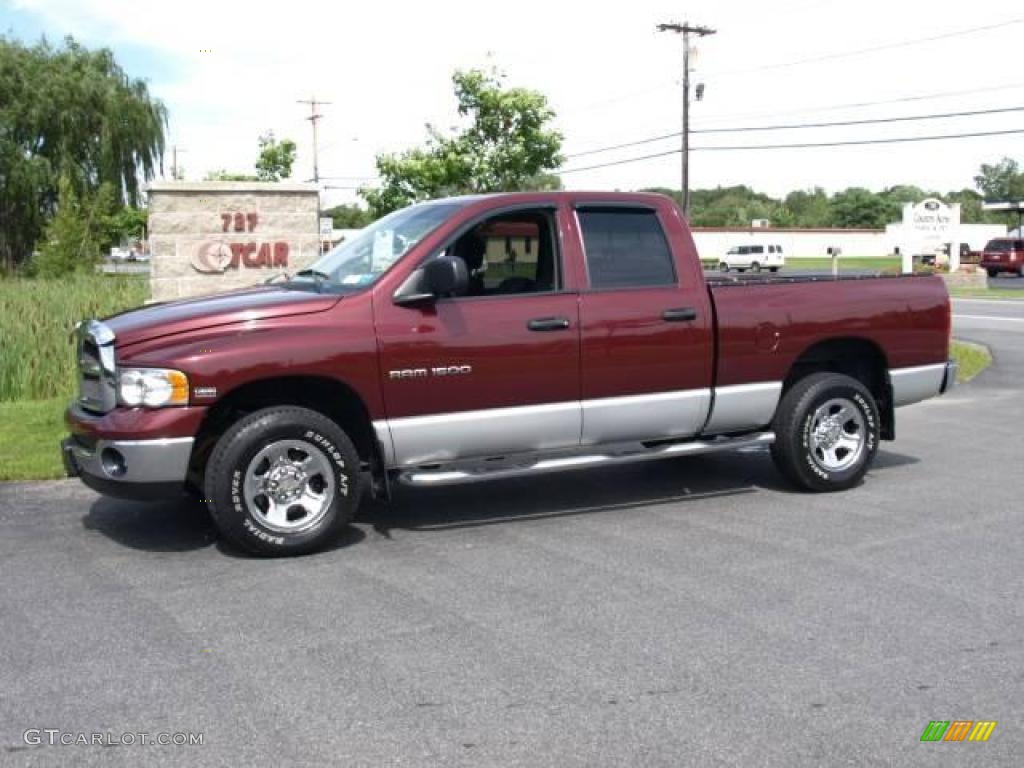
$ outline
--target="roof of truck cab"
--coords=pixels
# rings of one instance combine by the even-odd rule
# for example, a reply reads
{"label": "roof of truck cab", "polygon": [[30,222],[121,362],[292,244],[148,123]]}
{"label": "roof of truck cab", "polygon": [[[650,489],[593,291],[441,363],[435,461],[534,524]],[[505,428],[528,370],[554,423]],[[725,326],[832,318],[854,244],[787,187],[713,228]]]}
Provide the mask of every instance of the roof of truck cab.
{"label": "roof of truck cab", "polygon": [[503,192],[448,197],[429,201],[433,203],[452,202],[462,202],[466,204],[496,203],[523,204],[557,201],[574,203],[601,202],[634,202],[649,205],[661,205],[675,202],[669,197],[659,193],[641,192],[589,191],[560,190],[552,191]]}

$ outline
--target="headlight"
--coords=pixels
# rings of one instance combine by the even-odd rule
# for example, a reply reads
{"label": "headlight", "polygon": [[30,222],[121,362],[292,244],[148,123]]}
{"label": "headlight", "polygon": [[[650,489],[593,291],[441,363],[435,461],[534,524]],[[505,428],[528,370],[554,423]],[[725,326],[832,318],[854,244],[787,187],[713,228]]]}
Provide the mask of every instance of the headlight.
{"label": "headlight", "polygon": [[188,405],[189,387],[187,376],[177,370],[145,368],[125,368],[118,371],[118,400],[124,405],[132,407],[141,406],[152,407]]}

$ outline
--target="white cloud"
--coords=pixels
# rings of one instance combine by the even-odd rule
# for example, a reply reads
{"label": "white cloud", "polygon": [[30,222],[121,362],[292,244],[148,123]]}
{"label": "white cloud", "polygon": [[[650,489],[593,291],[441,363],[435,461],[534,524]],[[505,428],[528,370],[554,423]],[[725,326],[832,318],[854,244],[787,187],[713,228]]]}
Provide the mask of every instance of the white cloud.
{"label": "white cloud", "polygon": [[[299,141],[298,177],[309,176],[311,165],[308,107],[295,102],[312,94],[328,102],[321,125],[321,175],[354,176],[372,173],[374,153],[399,149],[423,140],[425,121],[445,127],[456,120],[449,79],[453,68],[496,63],[514,83],[544,90],[557,110],[568,153],[678,130],[680,41],[654,31],[656,22],[680,19],[676,0],[639,3],[556,3],[527,0],[511,5],[445,0],[423,3],[324,4],[304,1],[272,5],[187,1],[144,8],[124,0],[19,0],[18,5],[41,14],[59,35],[69,31],[90,44],[139,45],[173,66],[174,78],[154,80],[151,88],[170,106],[172,142],[188,148],[181,160],[193,177],[219,167],[241,170],[252,166],[258,135],[268,128]],[[718,73],[846,51],[1006,21],[1020,15],[1018,3],[1006,0],[974,4],[969,15],[962,3],[784,0],[780,3],[695,1],[686,5],[690,20],[717,27],[720,33],[700,42],[697,79],[707,78],[706,100],[693,108],[695,128],[735,114],[761,114],[767,117],[730,118],[733,124],[775,122],[771,115],[811,107],[1024,81],[1014,73],[1024,25],[856,57],[758,73],[714,77]],[[943,189],[968,185],[979,163],[1009,154],[1024,158],[1024,136],[942,143],[796,151],[694,153],[692,179],[694,186],[745,183],[774,194],[816,184],[831,188],[911,183]],[[693,137],[693,144],[788,142],[1024,127],[1024,114],[864,128]],[[1024,88],[939,100],[785,117],[829,119],[923,113],[1021,103]],[[678,157],[566,176],[571,186],[614,188],[678,184]],[[570,161],[570,166],[628,157],[674,147],[670,141]]]}

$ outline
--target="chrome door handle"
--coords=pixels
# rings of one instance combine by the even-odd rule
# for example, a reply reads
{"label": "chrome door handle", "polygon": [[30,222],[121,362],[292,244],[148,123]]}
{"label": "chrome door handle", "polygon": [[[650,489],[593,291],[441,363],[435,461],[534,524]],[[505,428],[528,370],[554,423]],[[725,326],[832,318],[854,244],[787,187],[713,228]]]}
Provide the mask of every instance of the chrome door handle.
{"label": "chrome door handle", "polygon": [[675,308],[665,310],[662,315],[663,320],[667,322],[686,322],[695,320],[697,317],[697,312],[695,308],[689,307]]}
{"label": "chrome door handle", "polygon": [[562,317],[548,317],[544,318],[536,318],[528,321],[527,326],[530,331],[535,331],[539,332],[563,330],[570,328],[570,322],[568,318]]}

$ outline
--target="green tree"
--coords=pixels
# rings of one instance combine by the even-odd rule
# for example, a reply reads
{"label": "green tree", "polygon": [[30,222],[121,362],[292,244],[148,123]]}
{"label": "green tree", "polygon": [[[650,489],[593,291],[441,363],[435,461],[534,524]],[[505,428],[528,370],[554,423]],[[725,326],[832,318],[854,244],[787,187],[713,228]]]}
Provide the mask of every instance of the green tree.
{"label": "green tree", "polygon": [[1015,201],[1024,200],[1024,176],[1017,161],[1005,156],[1001,161],[993,165],[983,164],[974,180],[977,187],[983,194],[986,201]]}
{"label": "green tree", "polygon": [[950,192],[943,196],[943,200],[950,204],[958,203],[961,207],[961,221],[966,224],[973,223],[999,223],[997,215],[991,212],[984,211],[983,207],[984,197],[977,191],[969,188],[965,188],[959,191]]}
{"label": "green tree", "polygon": [[71,180],[65,177],[60,180],[56,213],[47,224],[38,255],[32,261],[31,270],[41,277],[58,277],[74,272],[93,270],[110,241],[109,223],[118,206],[113,186],[108,183],[102,184],[96,192],[78,196]]}
{"label": "green tree", "polygon": [[276,140],[273,131],[269,131],[259,137],[259,152],[255,165],[256,174],[234,172],[221,169],[208,172],[204,177],[204,181],[260,181],[275,182],[290,177],[296,154],[296,143],[289,139]]}
{"label": "green tree", "polygon": [[829,226],[831,222],[831,204],[828,196],[821,187],[816,187],[806,190],[797,190],[789,193],[782,203],[791,216],[792,226],[811,228],[820,228]]}
{"label": "green tree", "polygon": [[276,140],[272,130],[268,132],[259,138],[260,153],[255,165],[259,181],[278,181],[290,177],[296,154],[296,143],[289,139]]}
{"label": "green tree", "polygon": [[128,206],[124,206],[105,216],[102,222],[105,248],[111,245],[117,245],[127,240],[139,240],[143,239],[148,222],[148,211],[144,208]]}
{"label": "green tree", "polygon": [[863,228],[880,229],[892,221],[891,204],[877,194],[863,188],[854,187],[835,194],[831,201],[831,225],[843,228]]}
{"label": "green tree", "polygon": [[552,177],[543,175],[560,165],[562,135],[548,126],[554,115],[542,93],[524,88],[505,88],[501,74],[473,69],[454,72],[453,82],[459,115],[469,124],[449,135],[428,126],[426,145],[397,154],[379,155],[375,162],[382,182],[380,186],[360,190],[375,217],[417,201],[454,194],[525,190],[539,183],[552,184]]}
{"label": "green tree", "polygon": [[24,262],[58,205],[60,179],[77,198],[86,199],[107,183],[117,200],[138,204],[143,182],[153,177],[161,168],[168,112],[160,101],[152,98],[144,81],[129,78],[108,49],[88,50],[69,37],[57,48],[44,40],[32,46],[0,36],[0,241],[0,261],[9,267]]}
{"label": "green tree", "polygon": [[332,218],[334,228],[343,229],[361,229],[374,221],[372,214],[366,209],[354,204],[342,204],[323,211],[322,216]]}

